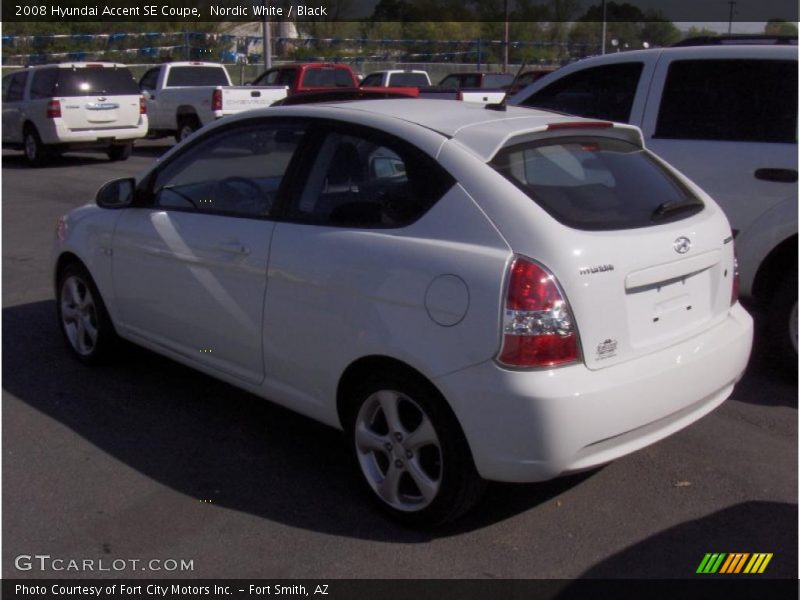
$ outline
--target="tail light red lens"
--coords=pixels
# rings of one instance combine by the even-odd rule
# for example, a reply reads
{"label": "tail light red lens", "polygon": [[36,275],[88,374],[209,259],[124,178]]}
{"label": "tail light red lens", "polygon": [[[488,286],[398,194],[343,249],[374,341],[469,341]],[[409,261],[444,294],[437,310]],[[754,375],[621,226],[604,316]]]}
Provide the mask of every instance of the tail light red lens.
{"label": "tail light red lens", "polygon": [[60,101],[56,99],[51,99],[48,103],[46,113],[46,118],[61,118],[61,110]]}
{"label": "tail light red lens", "polygon": [[140,115],[144,115],[147,114],[147,107],[145,98],[142,96],[140,96],[139,109]]}
{"label": "tail light red lens", "polygon": [[502,327],[503,343],[498,359],[500,363],[513,367],[529,368],[559,366],[579,361],[578,339],[572,316],[566,301],[561,292],[557,280],[547,269],[528,259],[517,257],[510,267],[508,289]]}
{"label": "tail light red lens", "polygon": [[223,102],[222,101],[222,90],[218,89],[214,89],[212,96],[212,111],[221,111]]}

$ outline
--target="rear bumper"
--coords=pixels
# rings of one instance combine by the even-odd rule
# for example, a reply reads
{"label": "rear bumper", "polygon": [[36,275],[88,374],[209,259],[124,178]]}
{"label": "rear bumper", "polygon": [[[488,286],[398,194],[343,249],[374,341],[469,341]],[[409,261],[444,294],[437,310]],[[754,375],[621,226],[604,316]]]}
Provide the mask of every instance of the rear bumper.
{"label": "rear bumper", "polygon": [[543,371],[510,371],[488,362],[438,378],[435,383],[448,399],[465,432],[479,473],[488,480],[519,482],[543,481],[564,474],[599,466],[658,441],[689,425],[714,409],[728,397],[745,369],[751,349],[753,329],[751,316],[737,303],[723,322],[695,337],[661,351],[594,372],[583,365]]}
{"label": "rear bumper", "polygon": [[84,129],[79,130],[69,129],[61,119],[53,119],[48,121],[39,132],[43,143],[50,145],[61,145],[67,147],[98,147],[107,146],[113,143],[126,143],[145,137],[148,127],[147,118],[140,118],[139,124],[129,127]]}

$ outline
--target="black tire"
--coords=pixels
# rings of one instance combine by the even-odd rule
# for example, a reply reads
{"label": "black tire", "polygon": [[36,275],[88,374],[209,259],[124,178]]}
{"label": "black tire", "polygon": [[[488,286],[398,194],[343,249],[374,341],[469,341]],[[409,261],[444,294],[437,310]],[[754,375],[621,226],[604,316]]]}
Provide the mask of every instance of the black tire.
{"label": "black tire", "polygon": [[[101,296],[91,276],[80,263],[70,263],[58,273],[56,300],[58,323],[68,347],[73,355],[82,363],[91,365],[105,363],[112,357],[118,341],[117,335]],[[96,333],[93,340],[87,322],[91,325]],[[76,315],[73,319],[66,313],[68,309]],[[87,292],[90,303],[85,302]]]}
{"label": "black tire", "polygon": [[37,130],[32,126],[27,126],[23,135],[23,151],[28,165],[32,167],[39,167],[45,165],[50,157],[47,147],[43,144]]}
{"label": "black tire", "polygon": [[176,142],[179,143],[183,141],[200,128],[200,124],[196,116],[189,115],[191,116],[185,116],[178,119],[178,130],[176,131],[175,138]]}
{"label": "black tire", "polygon": [[133,144],[119,144],[119,145],[111,145],[107,151],[108,158],[112,161],[123,161],[128,159],[132,155]]}
{"label": "black tire", "polygon": [[[402,524],[417,527],[429,527],[441,525],[456,519],[472,508],[482,496],[486,483],[477,473],[467,441],[457,420],[444,399],[433,386],[421,378],[398,371],[392,371],[368,379],[352,391],[346,417],[346,426],[356,465],[367,493],[380,509]],[[377,407],[376,419],[366,419],[376,402],[379,394],[397,393],[398,413],[406,440],[400,441],[386,419],[380,424],[381,407]],[[377,437],[376,431],[385,429],[385,442],[394,441],[395,445],[388,448],[383,444],[365,450],[362,443],[363,435],[356,432],[357,426],[362,433],[365,426]],[[426,417],[434,429],[437,443],[414,447],[412,440]],[[393,479],[397,506],[382,497],[378,489],[391,479],[388,471],[394,467],[394,473],[401,473]],[[421,486],[417,485],[421,470],[426,482],[435,482],[437,490],[425,499]],[[414,413],[419,409],[423,420],[415,422],[420,416]]]}
{"label": "black tire", "polygon": [[779,361],[788,369],[797,371],[797,297],[798,279],[797,268],[794,267],[791,275],[787,276],[777,287],[770,303],[768,311],[769,315],[768,329],[770,339],[774,345],[775,358]]}

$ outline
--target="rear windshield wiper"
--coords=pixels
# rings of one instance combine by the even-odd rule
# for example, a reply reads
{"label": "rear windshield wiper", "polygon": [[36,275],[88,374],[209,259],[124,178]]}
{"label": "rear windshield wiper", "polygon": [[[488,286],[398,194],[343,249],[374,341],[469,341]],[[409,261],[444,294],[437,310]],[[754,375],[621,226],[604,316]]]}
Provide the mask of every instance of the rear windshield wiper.
{"label": "rear windshield wiper", "polygon": [[668,201],[661,204],[654,210],[651,216],[651,220],[656,221],[661,220],[678,212],[690,210],[698,210],[702,208],[704,204],[698,199],[692,198],[678,200]]}

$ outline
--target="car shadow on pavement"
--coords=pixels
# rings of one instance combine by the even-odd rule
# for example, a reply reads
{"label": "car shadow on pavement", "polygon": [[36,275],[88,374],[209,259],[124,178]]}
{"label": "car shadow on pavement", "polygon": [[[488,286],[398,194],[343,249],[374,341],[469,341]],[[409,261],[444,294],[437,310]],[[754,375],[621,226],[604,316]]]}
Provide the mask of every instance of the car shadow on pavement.
{"label": "car shadow on pavement", "polygon": [[798,395],[790,395],[785,392],[787,385],[797,388],[798,378],[797,365],[787,366],[787,359],[776,354],[776,347],[769,337],[764,311],[748,305],[747,309],[754,319],[754,341],[750,360],[744,377],[734,390],[731,400],[760,404],[766,406],[798,406]]}
{"label": "car shadow on pavement", "polygon": [[[538,485],[497,484],[490,486],[485,501],[464,519],[449,527],[427,532],[402,528],[387,520],[360,489],[361,484],[342,433],[145,350],[125,343],[117,360],[107,366],[91,368],[80,364],[69,355],[57,327],[53,300],[3,308],[3,387],[10,394],[64,425],[109,455],[156,481],[184,494],[193,504],[199,498],[210,499],[215,505],[248,513],[288,525],[338,535],[375,540],[419,543],[480,528],[543,504],[592,475],[581,474]],[[4,411],[4,428],[13,425],[13,417]],[[109,483],[87,481],[87,486]]]}
{"label": "car shadow on pavement", "polygon": [[[610,556],[581,574],[580,578],[618,579],[654,578],[659,579],[682,578],[697,578],[696,572],[706,553],[774,553],[764,573],[764,578],[798,578],[798,552],[797,537],[798,517],[797,504],[751,501],[737,504],[704,517],[674,526]],[[701,575],[707,578],[715,575]]]}
{"label": "car shadow on pavement", "polygon": [[2,157],[2,163],[3,169],[25,169],[29,170],[33,173],[43,170],[66,168],[89,165],[97,165],[110,162],[107,156],[103,153],[98,151],[97,153],[66,154],[52,158],[44,165],[35,168],[28,165],[24,155],[20,154],[19,155],[5,154]]}

